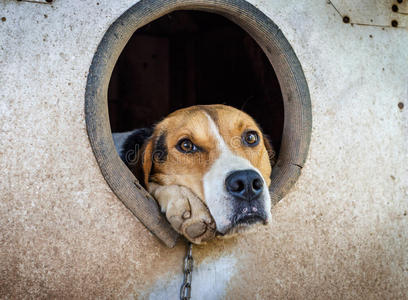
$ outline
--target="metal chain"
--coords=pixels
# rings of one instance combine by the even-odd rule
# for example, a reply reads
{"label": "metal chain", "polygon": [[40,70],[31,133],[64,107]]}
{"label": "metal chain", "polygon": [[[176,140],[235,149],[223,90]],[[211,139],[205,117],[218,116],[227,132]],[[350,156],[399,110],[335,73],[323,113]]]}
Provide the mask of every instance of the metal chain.
{"label": "metal chain", "polygon": [[184,280],[180,290],[180,299],[183,300],[187,300],[191,298],[191,293],[192,273],[193,269],[194,261],[192,254],[192,243],[188,241],[187,251],[186,256],[184,260],[184,267],[183,271],[184,275]]}

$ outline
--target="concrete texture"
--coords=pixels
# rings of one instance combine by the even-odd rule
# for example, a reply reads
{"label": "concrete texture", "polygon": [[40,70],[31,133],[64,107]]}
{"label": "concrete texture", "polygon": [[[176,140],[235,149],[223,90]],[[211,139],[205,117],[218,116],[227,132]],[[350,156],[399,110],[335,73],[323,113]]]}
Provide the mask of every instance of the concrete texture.
{"label": "concrete texture", "polygon": [[[309,158],[295,187],[273,210],[273,221],[270,228],[262,228],[255,234],[228,240],[217,240],[205,246],[195,247],[196,267],[193,282],[194,298],[262,299],[279,298],[317,299],[338,298],[408,298],[408,121],[407,104],[408,34],[404,29],[346,25],[326,1],[251,1],[253,4],[266,13],[283,31],[302,63],[310,89],[313,109],[313,130]],[[166,249],[142,226],[111,192],[100,172],[89,144],[84,121],[84,96],[87,72],[97,46],[108,26],[135,1],[55,1],[53,6],[2,0],[0,8],[0,298],[47,297],[62,298],[177,298],[184,247],[181,243],[173,249]],[[405,103],[405,108],[398,108],[398,102]]]}

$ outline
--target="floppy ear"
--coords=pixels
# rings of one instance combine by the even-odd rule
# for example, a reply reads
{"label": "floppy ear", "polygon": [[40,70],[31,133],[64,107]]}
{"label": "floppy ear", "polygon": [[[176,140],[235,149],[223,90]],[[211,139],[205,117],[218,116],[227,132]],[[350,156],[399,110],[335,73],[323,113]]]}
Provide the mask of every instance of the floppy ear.
{"label": "floppy ear", "polygon": [[152,145],[153,145],[151,135],[152,137],[153,129],[147,128],[143,128],[141,129],[136,129],[128,136],[123,144],[120,156],[125,163],[141,184],[145,187],[147,186],[146,184],[150,171],[152,163],[151,161]]}
{"label": "floppy ear", "polygon": [[166,143],[166,139],[167,131],[162,131],[157,134],[149,138],[149,139],[145,145],[143,153],[142,170],[143,170],[145,187],[147,188],[148,184],[149,178],[153,164],[156,163],[160,164],[166,161],[168,153],[168,149]]}
{"label": "floppy ear", "polygon": [[276,154],[273,147],[272,146],[268,136],[264,134],[263,133],[263,138],[265,147],[267,151],[270,162],[272,167],[276,164]]}
{"label": "floppy ear", "polygon": [[153,162],[152,163],[153,157],[153,140],[151,137],[145,145],[143,153],[142,164],[141,168],[143,176],[143,180],[138,180],[144,183],[144,187],[147,188],[148,186],[148,182]]}

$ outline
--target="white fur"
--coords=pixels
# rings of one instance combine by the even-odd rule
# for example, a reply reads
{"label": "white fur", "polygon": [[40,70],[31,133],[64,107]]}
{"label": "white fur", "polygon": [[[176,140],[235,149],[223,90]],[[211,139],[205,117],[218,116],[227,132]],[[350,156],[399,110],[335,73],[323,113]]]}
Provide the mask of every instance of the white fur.
{"label": "white fur", "polygon": [[259,174],[263,179],[264,187],[263,192],[261,196],[265,202],[264,205],[268,218],[268,222],[271,218],[270,208],[271,210],[271,200],[265,180],[258,170],[245,158],[235,155],[230,149],[220,134],[216,125],[210,116],[206,114],[211,131],[217,142],[217,147],[220,155],[208,171],[204,176],[203,181],[204,191],[206,203],[216,223],[218,232],[225,233],[231,224],[230,217],[233,212],[232,205],[232,199],[225,187],[225,180],[230,172],[242,170],[253,170]]}
{"label": "white fur", "polygon": [[[215,260],[205,259],[201,264],[194,266],[193,272],[192,291],[192,299],[200,300],[203,299],[225,299],[225,295],[228,289],[230,280],[235,275],[236,265],[239,259],[235,256],[221,256]],[[161,278],[156,281],[154,285],[147,290],[141,293],[140,298],[152,300],[161,299],[179,299],[180,287],[183,280],[182,274],[173,275],[170,273],[166,273]]]}

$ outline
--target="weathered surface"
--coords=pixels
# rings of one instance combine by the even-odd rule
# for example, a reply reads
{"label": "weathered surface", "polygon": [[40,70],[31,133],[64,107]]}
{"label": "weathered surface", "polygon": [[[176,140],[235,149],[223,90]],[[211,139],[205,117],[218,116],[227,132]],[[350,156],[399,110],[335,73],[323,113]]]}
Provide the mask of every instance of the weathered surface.
{"label": "weathered surface", "polygon": [[[250,1],[276,22],[291,43],[301,62],[310,88],[313,110],[313,130],[309,158],[295,187],[273,210],[274,220],[270,229],[262,229],[258,234],[231,240],[219,240],[194,250],[197,263],[192,296],[207,298],[225,297],[230,298],[404,298],[408,289],[408,129],[407,97],[408,37],[404,29],[352,26],[344,24],[332,7],[324,1]],[[87,71],[99,41],[110,24],[135,1],[58,1],[52,6],[10,1],[0,1],[0,31],[0,229],[0,295],[14,297],[32,296],[77,297],[144,297],[159,298],[170,293],[176,298],[181,280],[181,263],[184,251],[182,244],[169,250],[157,241],[132,215],[112,193],[101,175],[89,144],[84,121],[84,97]],[[399,101],[405,103],[405,109],[398,108]]]}

